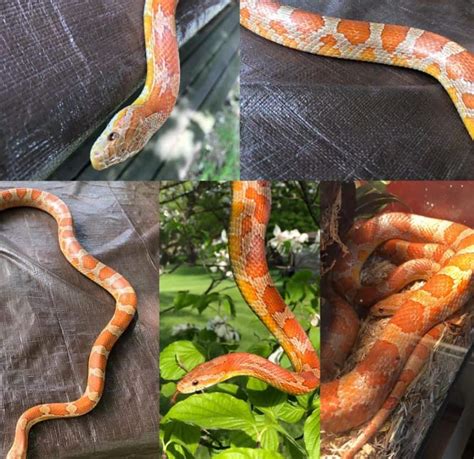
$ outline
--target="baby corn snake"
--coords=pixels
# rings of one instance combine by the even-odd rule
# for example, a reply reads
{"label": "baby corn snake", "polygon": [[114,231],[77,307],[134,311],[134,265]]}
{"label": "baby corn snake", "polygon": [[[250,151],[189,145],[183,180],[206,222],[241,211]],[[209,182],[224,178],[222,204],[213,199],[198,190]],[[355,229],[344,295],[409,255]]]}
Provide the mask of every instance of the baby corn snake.
{"label": "baby corn snake", "polygon": [[260,356],[247,353],[233,353],[218,357],[202,364],[191,370],[177,385],[177,393],[191,393],[214,385],[238,375],[253,376],[287,393],[299,395],[312,392],[319,386],[320,374],[318,356],[306,333],[280,295],[271,278],[266,261],[265,246],[265,233],[270,213],[271,202],[270,183],[262,181],[250,182],[241,181],[232,183],[232,200],[229,230],[229,256],[237,285],[247,304],[276,338],[288,356],[295,370],[291,371],[279,366]]}
{"label": "baby corn snake", "polygon": [[29,188],[14,188],[0,192],[0,211],[18,207],[32,207],[43,211],[51,215],[57,221],[59,246],[61,251],[69,263],[77,270],[103,288],[114,297],[116,302],[114,314],[104,329],[100,332],[93,345],[89,356],[87,386],[82,396],[77,400],[61,403],[43,403],[26,410],[18,419],[13,443],[7,455],[7,459],[26,459],[28,444],[28,435],[30,428],[39,422],[47,420],[81,416],[92,410],[98,403],[104,390],[106,365],[108,357],[115,343],[131,322],[136,311],[137,298],[134,290],[127,280],[120,274],[96,259],[81,247],[74,234],[73,221],[70,211],[64,202],[56,196],[48,192]]}

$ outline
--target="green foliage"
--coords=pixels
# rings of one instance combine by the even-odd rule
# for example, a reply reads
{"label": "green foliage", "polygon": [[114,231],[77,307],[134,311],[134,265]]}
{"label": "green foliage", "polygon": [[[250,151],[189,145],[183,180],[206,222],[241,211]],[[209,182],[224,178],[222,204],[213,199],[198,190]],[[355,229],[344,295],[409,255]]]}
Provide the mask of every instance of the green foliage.
{"label": "green foliage", "polygon": [[[288,395],[254,378],[240,377],[207,389],[206,393],[187,396],[180,395],[176,404],[172,405],[170,400],[176,389],[176,383],[187,372],[205,360],[239,349],[242,343],[230,342],[209,330],[195,330],[191,339],[173,342],[162,350],[160,358],[160,373],[162,381],[162,406],[161,439],[164,452],[169,458],[212,457],[290,457],[315,459],[319,457],[319,396],[313,393],[301,396]],[[300,271],[290,278],[285,278],[283,295],[289,306],[293,308],[303,326],[309,330],[309,336],[316,349],[319,349],[319,328],[310,326],[310,322],[319,311],[319,282],[310,271]],[[278,347],[276,340],[269,336],[242,350],[268,358]],[[177,308],[197,308],[201,301],[198,295],[182,296],[176,303]],[[280,362],[283,367],[292,367],[285,355]],[[214,300],[219,302],[220,293],[212,292]],[[186,441],[189,437],[189,448]]]}
{"label": "green foliage", "polygon": [[[161,192],[162,212],[162,264],[166,273],[181,273],[185,266],[200,266],[207,271],[209,284],[202,292],[194,286],[190,289],[185,277],[181,276],[177,294],[168,290],[168,303],[162,306],[162,318],[168,313],[174,317],[183,317],[182,322],[174,324],[173,335],[162,337],[165,344],[160,356],[161,400],[161,419],[160,437],[164,456],[171,459],[198,458],[297,458],[319,459],[319,393],[297,396],[286,394],[255,379],[246,377],[233,378],[208,389],[203,393],[178,396],[176,405],[171,403],[176,390],[176,383],[189,371],[201,363],[231,352],[248,352],[265,357],[279,355],[280,349],[278,342],[262,327],[249,333],[249,316],[242,303],[236,296],[235,287],[230,283],[225,258],[226,241],[221,232],[228,218],[230,195],[228,184],[212,183],[179,183],[169,182]],[[302,269],[296,270],[273,252],[269,258],[273,277],[285,300],[309,335],[311,341],[319,351],[319,329],[316,322],[319,311],[319,278],[312,272]],[[275,183],[272,188],[273,204],[269,235],[277,223],[284,230],[296,229],[315,235],[319,227],[319,195],[317,183]],[[205,327],[186,322],[188,317],[213,317],[209,314],[218,314]],[[283,367],[292,368],[286,355],[278,360]],[[247,338],[244,343],[239,339],[243,332]],[[233,327],[226,317],[232,318]]]}
{"label": "green foliage", "polygon": [[405,205],[401,200],[394,195],[386,191],[387,182],[383,181],[371,181],[357,188],[356,193],[356,198],[357,206],[355,212],[356,218],[371,218],[376,214],[380,212],[392,203],[397,203]]}

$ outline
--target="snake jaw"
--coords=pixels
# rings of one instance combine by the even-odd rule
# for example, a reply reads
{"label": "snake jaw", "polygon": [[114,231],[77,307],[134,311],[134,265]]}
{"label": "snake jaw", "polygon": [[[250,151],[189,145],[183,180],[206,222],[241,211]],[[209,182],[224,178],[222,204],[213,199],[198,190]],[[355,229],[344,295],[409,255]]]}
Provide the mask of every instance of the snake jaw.
{"label": "snake jaw", "polygon": [[[149,139],[135,134],[142,129],[140,112],[142,107],[138,105],[127,107],[118,112],[111,120],[96,141],[91,149],[90,158],[92,167],[97,170],[102,170],[126,160],[138,153]],[[137,139],[143,140],[138,143]],[[133,141],[128,140],[133,138]]]}

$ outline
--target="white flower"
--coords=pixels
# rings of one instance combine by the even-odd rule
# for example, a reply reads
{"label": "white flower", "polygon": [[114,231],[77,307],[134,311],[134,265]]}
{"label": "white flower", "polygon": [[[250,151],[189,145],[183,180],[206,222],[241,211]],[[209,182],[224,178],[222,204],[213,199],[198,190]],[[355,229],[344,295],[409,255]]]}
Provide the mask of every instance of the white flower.
{"label": "white flower", "polygon": [[274,232],[273,230],[274,238],[269,240],[269,245],[277,251],[281,256],[287,255],[290,253],[298,253],[302,251],[304,244],[308,242],[310,236],[306,233],[300,233],[300,231],[296,229],[289,231],[288,230],[282,231],[278,225],[275,225]]}
{"label": "white flower", "polygon": [[215,332],[218,337],[226,341],[239,341],[240,337],[239,333],[229,324],[227,322],[227,317],[221,318],[220,316],[216,316],[215,318],[208,321],[207,325],[207,329]]}

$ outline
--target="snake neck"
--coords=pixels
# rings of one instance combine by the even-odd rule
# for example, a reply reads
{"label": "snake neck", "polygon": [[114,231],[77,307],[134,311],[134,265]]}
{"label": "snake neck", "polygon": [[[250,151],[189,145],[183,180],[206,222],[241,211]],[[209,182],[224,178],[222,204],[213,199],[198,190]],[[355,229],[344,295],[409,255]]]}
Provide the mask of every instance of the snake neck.
{"label": "snake neck", "polygon": [[297,320],[292,311],[288,308],[271,279],[266,261],[265,234],[270,213],[271,199],[270,182],[260,181],[254,182],[233,182],[232,189],[233,193],[231,215],[229,230],[229,253],[236,282],[243,297],[254,312],[276,338],[284,349],[296,371],[319,369],[319,359],[306,333]]}
{"label": "snake neck", "polygon": [[147,72],[145,84],[141,93],[132,105],[142,105],[147,113],[161,113],[161,118],[166,119],[174,107],[179,91],[180,75],[179,52],[176,34],[176,23],[175,19],[177,0],[147,0],[145,4],[144,17],[144,31],[147,66]]}

